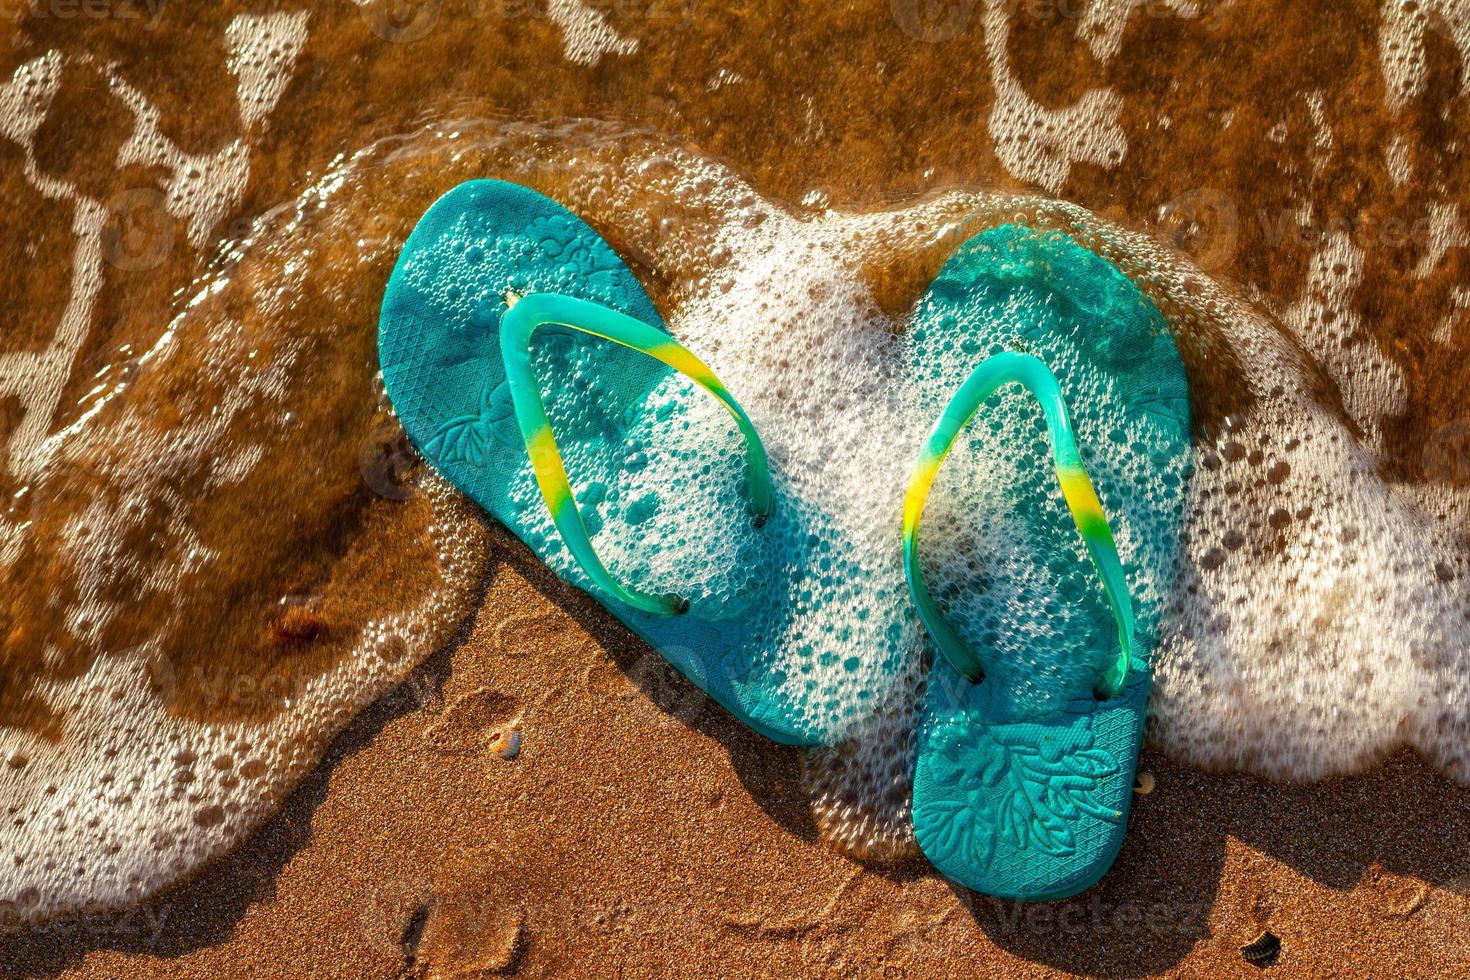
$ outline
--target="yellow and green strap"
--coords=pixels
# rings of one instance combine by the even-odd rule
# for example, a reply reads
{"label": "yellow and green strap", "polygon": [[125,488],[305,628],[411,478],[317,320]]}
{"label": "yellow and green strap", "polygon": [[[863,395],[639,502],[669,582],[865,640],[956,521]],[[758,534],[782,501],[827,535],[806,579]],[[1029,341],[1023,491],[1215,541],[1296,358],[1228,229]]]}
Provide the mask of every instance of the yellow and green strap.
{"label": "yellow and green strap", "polygon": [[1031,355],[1007,352],[995,355],[976,367],[939,417],[912,472],[903,508],[903,549],[907,584],[921,619],[940,651],[961,674],[978,681],[983,675],[981,661],[946,621],[931,597],[921,577],[918,560],[918,533],[925,501],[939,469],[961,429],[995,391],[1009,382],[1025,386],[1041,405],[1051,438],[1055,469],[1064,498],[1099,576],[1117,626],[1120,649],[1118,657],[1104,668],[1094,693],[1104,698],[1116,695],[1126,677],[1134,632],[1133,608],[1109,523],[1081,459],[1057,379],[1042,361]]}
{"label": "yellow and green strap", "polygon": [[530,342],[536,329],[553,323],[639,351],[681,372],[716,397],[733,416],[746,442],[750,509],[760,523],[772,512],[774,496],[766,453],[756,431],[743,409],[709,368],[665,332],[602,305],[557,294],[532,293],[522,297],[507,297],[510,308],[501,321],[501,351],[515,414],[537,482],[558,531],[576,561],[598,588],[645,612],[664,615],[678,614],[688,608],[687,601],[676,595],[646,593],[619,585],[598,557],[575,501],[531,362]]}

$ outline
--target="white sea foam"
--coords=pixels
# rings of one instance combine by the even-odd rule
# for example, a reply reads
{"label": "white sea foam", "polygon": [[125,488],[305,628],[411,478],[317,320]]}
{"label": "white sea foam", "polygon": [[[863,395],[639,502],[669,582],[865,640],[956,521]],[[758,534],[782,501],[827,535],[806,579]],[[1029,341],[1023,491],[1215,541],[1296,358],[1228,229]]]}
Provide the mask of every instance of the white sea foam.
{"label": "white sea foam", "polygon": [[1399,111],[1423,92],[1427,83],[1426,38],[1430,32],[1436,32],[1454,46],[1459,56],[1462,94],[1470,84],[1470,8],[1458,0],[1383,0],[1379,38],[1380,61],[1386,84],[1388,105],[1392,110]]}
{"label": "white sea foam", "polygon": [[1111,88],[1088,89],[1074,104],[1060,109],[1048,109],[1027,93],[1011,67],[1009,51],[1010,17],[1005,0],[987,0],[984,20],[986,48],[995,95],[989,118],[989,130],[996,154],[1011,175],[1054,193],[1059,191],[1075,163],[1083,162],[1106,166],[1117,165],[1127,152],[1127,138],[1118,121],[1123,99]]}
{"label": "white sea foam", "polygon": [[603,12],[579,0],[549,0],[548,16],[562,28],[564,55],[571,62],[586,65],[595,65],[608,54],[627,55],[637,50],[639,41],[621,35],[609,24]]}
{"label": "white sea foam", "polygon": [[[69,434],[32,489],[41,495],[82,464],[100,491],[65,523],[56,552],[75,596],[52,629],[93,650],[92,666],[75,679],[46,680],[36,693],[61,722],[56,733],[0,728],[0,795],[10,807],[0,891],[2,917],[39,918],[64,910],[126,901],[154,892],[224,849],[267,816],[295,780],[315,762],[327,738],[421,661],[458,621],[483,562],[481,527],[457,494],[433,477],[420,486],[432,514],[429,532],[438,544],[421,571],[439,583],[415,601],[399,594],[353,628],[359,640],[350,655],[322,672],[297,674],[284,667],[246,692],[239,677],[213,669],[206,655],[176,667],[168,651],[193,625],[161,613],[153,634],[135,648],[111,649],[106,642],[113,622],[132,602],[188,594],[225,574],[231,556],[214,547],[206,526],[210,498],[242,480],[279,448],[294,412],[313,398],[291,319],[301,289],[328,285],[299,260],[358,228],[353,220],[325,232],[312,218],[331,205],[331,193],[314,189],[253,253],[274,271],[245,285],[234,277],[250,263],[223,269],[191,301],[137,369],[154,377],[197,371],[188,384],[224,394],[195,416],[160,430],[150,417],[155,406],[119,387],[108,408]],[[186,685],[202,689],[206,703],[280,704],[264,719],[202,721],[175,710],[175,691]],[[258,320],[249,332],[229,312],[229,302],[249,290]],[[391,248],[383,243],[361,255],[364,264],[391,260]],[[146,592],[119,600],[116,586],[130,575]],[[206,365],[180,367],[199,350],[211,351]],[[151,557],[138,554],[137,540],[147,532]],[[255,356],[268,339],[274,351],[268,361]],[[180,479],[197,484],[187,495],[173,483]],[[270,521],[256,519],[262,535],[273,534]],[[263,428],[247,419],[284,419]]]}
{"label": "white sea foam", "polygon": [[[959,220],[1002,220],[1016,210],[1083,231],[1157,296],[1167,310],[1196,377],[1211,375],[1217,360],[1238,362],[1249,407],[1196,445],[1197,473],[1188,491],[1185,554],[1174,583],[1158,657],[1154,739],[1183,760],[1303,780],[1360,768],[1398,745],[1412,745],[1460,780],[1470,779],[1467,647],[1466,548],[1453,532],[1470,504],[1466,491],[1441,484],[1397,484],[1383,478],[1374,421],[1403,408],[1403,380],[1382,358],[1340,356],[1325,325],[1354,284],[1352,256],[1325,251],[1302,303],[1284,328],[1140,235],[1109,226],[1074,206],[957,193],[915,208],[875,215],[797,218],[762,202],[734,178],[698,161],[684,160],[695,171],[670,184],[621,193],[621,207],[597,206],[615,226],[637,228],[638,195],[702,201],[721,218],[684,241],[673,222],[670,241],[637,241],[674,266],[700,269],[688,300],[673,313],[674,328],[751,404],[788,460],[808,460],[829,509],[847,510],[854,526],[892,527],[907,458],[928,418],[915,418],[883,366],[883,344],[903,324],[880,313],[864,276],[915,255],[949,248]],[[1365,426],[1367,442],[1360,441],[1336,407],[1314,400],[1312,376],[1321,370],[1337,384],[1352,422]],[[875,771],[883,771],[904,727],[898,722],[869,742]],[[877,547],[868,558],[874,575],[893,575]],[[839,411],[833,411],[833,378],[848,378]],[[1303,342],[1320,360],[1298,353]]]}
{"label": "white sea foam", "polygon": [[[1346,403],[1369,415],[1375,399],[1403,397],[1348,361],[1315,363],[1271,320],[1138,235],[1112,227],[1074,206],[964,192],[876,215],[793,214],[761,198],[735,176],[700,157],[633,139],[566,133],[537,140],[467,123],[451,141],[432,133],[348,160],[307,196],[346,220],[375,206],[373,188],[431,180],[444,186],[489,171],[511,178],[530,172],[676,282],[670,325],[734,390],[759,424],[774,459],[854,530],[852,554],[864,589],[898,581],[896,514],[906,469],[930,420],[917,410],[890,352],[905,317],[885,314],[871,284],[941,259],[971,230],[1013,217],[1070,229],[1113,258],[1159,298],[1197,375],[1237,361],[1250,407],[1195,446],[1197,473],[1188,490],[1186,546],[1176,579],[1163,583],[1169,607],[1158,653],[1153,738],[1184,761],[1305,780],[1362,767],[1397,745],[1413,745],[1459,780],[1468,777],[1466,552],[1450,531],[1470,510],[1464,490],[1390,483],[1336,409],[1313,399],[1312,371],[1338,372]],[[100,660],[86,679],[47,692],[69,720],[61,746],[7,739],[4,753],[29,759],[4,775],[23,819],[13,842],[24,864],[0,871],[0,896],[32,895],[32,908],[48,910],[145,893],[251,827],[311,760],[322,737],[426,650],[411,645],[388,656],[368,644],[357,661],[311,685],[300,705],[268,730],[192,726],[148,705],[141,659]],[[919,639],[916,628],[907,638],[911,668],[883,711],[858,725],[840,764],[815,756],[808,768],[828,831],[855,846],[901,845],[906,831],[904,778]],[[256,759],[262,775],[205,800],[159,797],[180,752]],[[260,247],[279,253],[284,279],[263,323],[289,334],[293,291],[325,274],[309,231],[265,230]],[[73,548],[105,578],[124,514],[93,514]],[[790,633],[793,642],[823,641],[864,660],[875,652],[841,647],[841,606],[812,612]],[[69,870],[103,840],[113,851],[107,874],[82,878]],[[231,338],[207,299],[178,330],[211,329],[226,348]],[[447,543],[446,581],[473,577]],[[124,429],[84,432],[87,444],[128,439]],[[614,534],[599,542],[616,574],[621,558]],[[219,452],[209,431],[201,430],[189,452]],[[212,824],[195,821],[202,808],[217,804],[228,817]],[[371,635],[412,635],[401,622],[375,627]],[[1327,304],[1341,277],[1311,287]],[[442,511],[438,526],[452,543],[458,525]],[[147,487],[153,470],[140,463],[132,479]],[[226,300],[235,288],[228,281],[210,294]],[[84,615],[101,622],[106,608],[87,608]],[[207,541],[192,551],[208,561]]]}
{"label": "white sea foam", "polygon": [[[1365,274],[1352,242],[1325,240],[1304,293],[1278,322],[1143,237],[1066,204],[964,192],[874,215],[794,212],[766,200],[718,163],[612,128],[533,130],[469,123],[372,148],[342,162],[305,193],[296,210],[341,214],[331,234],[354,222],[379,228],[383,186],[428,198],[461,180],[491,174],[538,185],[592,220],[674,285],[666,310],[672,329],[713,367],[755,415],[774,456],[851,528],[862,581],[896,583],[897,499],[927,416],[916,411],[887,352],[923,282],[897,294],[891,284],[933,267],[971,231],[1015,217],[1072,232],[1121,265],[1164,308],[1196,379],[1238,368],[1239,412],[1199,436],[1187,499],[1186,546],[1174,580],[1158,583],[1169,605],[1157,656],[1152,739],[1182,761],[1303,780],[1362,768],[1397,746],[1411,745],[1456,779],[1470,783],[1470,562],[1461,530],[1470,520],[1470,492],[1444,483],[1398,483],[1384,476],[1379,418],[1404,406],[1404,381],[1383,358],[1344,353],[1348,294]],[[364,624],[364,641],[347,661],[306,683],[289,709],[267,721],[208,724],[172,714],[150,650],[100,650],[83,677],[49,683],[41,694],[62,720],[59,740],[0,730],[0,794],[13,807],[0,874],[0,904],[27,918],[136,898],[177,879],[254,827],[317,757],[330,734],[425,655],[475,577],[475,523],[455,495],[431,481],[441,588],[413,610]],[[0,392],[20,396],[25,414],[7,449],[10,468],[44,494],[48,473],[72,460],[114,451],[101,476],[118,493],[68,523],[64,552],[76,568],[79,601],[56,627],[95,640],[116,610],[105,600],[110,574],[135,559],[125,544],[139,509],[185,513],[191,504],[167,484],[171,466],[205,461],[214,481],[238,480],[276,447],[271,438],[225,446],[223,420],[188,419],[167,447],[147,440],[132,405],[55,431],[56,400],[100,289],[102,207],[60,179],[35,171],[31,141],[57,88],[61,59],[50,54],[25,63],[0,90],[0,122],[41,195],[75,203],[76,246],[70,302],[48,349],[0,357]],[[265,288],[240,283],[227,264],[198,285],[153,351],[142,358],[143,370],[173,370],[190,344],[249,360],[229,302],[258,305],[260,337],[290,337],[302,289],[330,281],[354,312],[342,330],[371,330],[371,312],[327,260],[317,225],[288,221],[258,227],[246,252],[276,270]],[[853,848],[892,854],[907,846],[907,780],[920,637],[916,628],[903,641],[911,668],[839,752],[813,753],[807,767],[825,832]],[[1007,68],[1008,23],[995,2],[986,6],[987,48],[998,80],[992,127],[1005,166],[1042,187],[1059,188],[1077,160],[1108,164],[1127,152],[1113,93],[1095,89],[1067,110],[1045,110],[1021,90]],[[160,163],[168,174],[168,202],[199,243],[240,196],[249,155],[231,143],[199,158],[166,141],[145,95],[119,79],[112,86],[137,121],[119,162]],[[262,18],[230,34],[248,149],[301,46],[297,21]],[[1432,3],[1414,16],[1386,3],[1385,72],[1400,103],[1420,90],[1424,15],[1459,39],[1459,22]],[[154,588],[206,588],[216,549],[185,518],[167,522],[178,565],[156,569]],[[271,370],[240,374],[241,399],[289,399],[288,344]],[[382,276],[413,221],[405,215],[361,253],[357,274]],[[792,640],[840,636],[836,606],[803,619]],[[0,562],[13,563],[28,532],[24,523],[0,526]],[[1117,46],[1105,32],[1093,49],[1105,61]],[[1395,174],[1407,178],[1407,156],[1394,150]],[[1341,407],[1313,393],[1336,386]],[[620,549],[614,535],[606,555],[616,571]],[[1448,344],[1455,323],[1435,331]]]}

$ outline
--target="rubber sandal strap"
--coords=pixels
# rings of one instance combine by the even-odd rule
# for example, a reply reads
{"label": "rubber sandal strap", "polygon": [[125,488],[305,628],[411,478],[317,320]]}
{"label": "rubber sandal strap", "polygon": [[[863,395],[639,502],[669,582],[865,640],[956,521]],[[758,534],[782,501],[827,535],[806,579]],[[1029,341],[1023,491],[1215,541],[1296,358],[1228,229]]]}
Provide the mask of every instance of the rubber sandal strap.
{"label": "rubber sandal strap", "polygon": [[536,329],[549,324],[561,325],[639,351],[677,370],[708,391],[728,409],[745,438],[748,470],[747,485],[752,512],[760,522],[771,513],[774,497],[765,448],[745,412],[708,367],[664,332],[602,305],[557,294],[532,293],[520,298],[507,297],[510,308],[501,321],[500,345],[514,410],[538,486],[550,510],[552,521],[577,562],[598,587],[634,607],[653,614],[673,615],[688,609],[688,602],[676,595],[655,595],[624,587],[614,580],[596,553],[573,495],[532,366],[530,344]]}
{"label": "rubber sandal strap", "polygon": [[1105,669],[1094,691],[1100,697],[1112,697],[1121,687],[1127,673],[1134,632],[1133,609],[1125,577],[1108,521],[1078,451],[1057,379],[1044,363],[1032,355],[1008,352],[995,355],[976,367],[938,419],[913,470],[905,496],[903,514],[903,544],[906,581],[920,617],[941,652],[961,674],[977,681],[984,675],[980,660],[945,620],[922,581],[918,560],[918,533],[925,501],[940,467],[962,428],[996,390],[1009,383],[1023,384],[1040,403],[1051,438],[1055,470],[1066,503],[1098,573],[1117,626],[1120,649],[1118,658]]}

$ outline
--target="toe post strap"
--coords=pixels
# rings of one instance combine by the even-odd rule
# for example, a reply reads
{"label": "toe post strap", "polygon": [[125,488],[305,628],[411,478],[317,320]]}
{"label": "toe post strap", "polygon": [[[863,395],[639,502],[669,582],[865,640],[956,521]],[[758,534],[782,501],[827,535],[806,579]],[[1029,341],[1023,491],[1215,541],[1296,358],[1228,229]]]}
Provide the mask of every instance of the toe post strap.
{"label": "toe post strap", "polygon": [[925,501],[941,466],[962,428],[996,390],[1012,382],[1023,385],[1040,403],[1051,439],[1054,465],[1061,491],[1097,572],[1116,624],[1119,643],[1119,655],[1102,667],[1094,692],[1098,698],[1110,698],[1120,690],[1127,675],[1134,634],[1134,614],[1126,579],[1107,517],[1082,461],[1056,377],[1042,361],[1029,354],[1006,352],[987,359],[972,372],[939,417],[911,474],[903,506],[903,550],[906,580],[918,614],[938,649],[962,675],[977,681],[984,675],[981,660],[948,623],[925,586],[918,562],[918,537]]}
{"label": "toe post strap", "polygon": [[677,615],[690,608],[687,600],[677,595],[648,593],[622,585],[614,579],[596,553],[574,497],[531,361],[531,342],[536,330],[546,325],[560,325],[641,352],[682,373],[715,397],[730,413],[744,437],[748,468],[747,487],[756,524],[762,524],[774,508],[774,494],[766,451],[746,412],[707,366],[665,332],[605,306],[559,294],[533,293],[523,296],[507,295],[508,310],[501,320],[500,345],[515,414],[538,487],[548,507],[554,526],[582,569],[599,589],[636,608],[655,615]]}

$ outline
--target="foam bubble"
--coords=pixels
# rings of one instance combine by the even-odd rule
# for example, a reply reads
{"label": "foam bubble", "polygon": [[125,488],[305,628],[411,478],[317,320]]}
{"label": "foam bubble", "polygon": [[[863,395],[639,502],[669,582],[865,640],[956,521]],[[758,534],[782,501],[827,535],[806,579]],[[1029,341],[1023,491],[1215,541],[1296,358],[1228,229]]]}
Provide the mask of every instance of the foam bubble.
{"label": "foam bubble", "polygon": [[988,2],[985,13],[985,42],[995,94],[988,125],[996,154],[1011,175],[1057,194],[1075,163],[1084,162],[1104,166],[1115,166],[1126,154],[1127,138],[1118,120],[1124,102],[1112,88],[1089,89],[1073,104],[1061,109],[1049,109],[1028,95],[1012,68],[1008,51],[1010,27],[1007,3]]}
{"label": "foam bubble", "polygon": [[294,65],[307,39],[308,11],[263,15],[241,15],[234,18],[226,30],[226,42],[229,49],[228,66],[237,77],[241,117],[248,130],[264,123],[282,96],[291,78]]}
{"label": "foam bubble", "polygon": [[637,50],[638,40],[621,36],[608,22],[603,12],[580,0],[549,0],[547,11],[549,18],[562,28],[564,55],[571,62],[591,66],[596,65],[604,56],[610,54],[627,55]]}
{"label": "foam bubble", "polygon": [[[0,869],[0,921],[37,919],[74,909],[122,903],[156,892],[236,841],[264,818],[317,759],[328,738],[444,641],[463,618],[484,567],[485,531],[463,499],[433,474],[421,471],[388,494],[364,482],[359,447],[387,415],[373,384],[372,339],[376,300],[358,289],[364,270],[392,262],[392,241],[363,248],[359,215],[336,207],[330,180],[258,231],[256,245],[217,264],[153,348],[62,438],[6,512],[3,629],[7,683],[0,701],[0,795],[7,803],[4,865]],[[357,297],[352,314],[337,322],[345,294]]]}
{"label": "foam bubble", "polygon": [[[1159,302],[1171,322],[1190,370],[1199,435],[1187,498],[1186,552],[1173,580],[1153,583],[1166,607],[1153,707],[1155,743],[1185,761],[1303,780],[1359,769],[1400,745],[1413,745],[1458,779],[1470,778],[1464,670],[1467,555],[1452,530],[1468,510],[1465,490],[1447,485],[1391,482],[1381,473],[1374,436],[1359,437],[1358,422],[1392,412],[1404,396],[1392,375],[1367,361],[1303,355],[1323,338],[1301,337],[1165,251],[1149,237],[1114,227],[1076,206],[979,194],[954,194],[894,213],[797,217],[759,199],[735,177],[696,157],[660,150],[643,163],[569,181],[564,198],[676,283],[671,325],[748,405],[781,462],[822,490],[824,506],[874,534],[852,550],[867,587],[880,588],[897,577],[883,529],[896,527],[896,505],[908,463],[931,417],[915,412],[886,348],[903,327],[903,311],[954,244],[974,229],[1015,218],[1067,231],[1113,260]],[[893,816],[878,800],[906,726],[896,720],[855,743],[830,785],[858,786],[852,812]],[[1311,293],[1323,308],[1336,303],[1351,283],[1328,254]],[[1129,547],[1126,514],[1119,538]]]}
{"label": "foam bubble", "polygon": [[1398,113],[1413,99],[1424,92],[1427,82],[1427,67],[1424,50],[1426,34],[1436,30],[1457,49],[1461,63],[1461,92],[1470,86],[1470,10],[1456,0],[1383,0],[1379,33],[1379,54],[1386,85],[1388,107]]}
{"label": "foam bubble", "polygon": [[[719,164],[622,128],[581,123],[546,130],[467,121],[383,143],[344,161],[207,280],[139,370],[139,382],[79,427],[30,493],[64,515],[53,537],[22,529],[8,543],[7,587],[54,566],[68,598],[63,608],[19,608],[49,630],[61,621],[83,668],[68,674],[59,660],[31,676],[46,732],[0,729],[0,781],[16,806],[6,846],[21,862],[0,868],[0,898],[28,917],[139,896],[177,878],[249,831],[314,760],[328,736],[439,641],[460,617],[479,563],[476,524],[431,479],[398,517],[374,525],[379,554],[424,587],[388,613],[389,589],[352,594],[329,616],[322,595],[286,595],[268,635],[287,649],[325,624],[349,637],[270,710],[213,718],[160,695],[158,644],[184,655],[202,641],[176,619],[148,620],[159,634],[117,632],[129,609],[118,583],[180,603],[246,583],[221,564],[237,541],[207,517],[212,499],[231,523],[279,476],[270,461],[305,459],[291,423],[308,417],[324,467],[300,492],[320,495],[343,471],[358,481],[358,448],[333,433],[372,430],[369,388],[312,386],[307,336],[338,358],[370,360],[377,295],[396,249],[428,202],[463,179],[491,175],[527,183],[569,204],[632,258],[675,333],[717,372],[756,420],[775,464],[849,531],[852,590],[872,602],[903,602],[897,514],[903,485],[939,395],[918,398],[899,350],[908,312],[946,257],[974,231],[1011,220],[1064,231],[1119,264],[1165,311],[1190,373],[1198,432],[1187,499],[1186,549],[1173,578],[1151,583],[1166,611],[1157,655],[1152,740],[1182,761],[1302,780],[1361,768],[1397,746],[1412,745],[1457,780],[1470,781],[1467,550],[1456,530],[1470,517],[1470,492],[1444,484],[1392,482],[1353,424],[1399,394],[1352,361],[1312,356],[1325,339],[1299,336],[1153,243],[1068,204],[967,192],[875,214],[796,214],[766,200]],[[843,655],[819,667],[818,687],[856,698],[846,661],[895,654],[906,659],[896,687],[862,701],[843,743],[806,760],[823,832],[852,851],[891,857],[908,849],[906,805],[922,638],[912,622],[883,649],[856,646],[843,632],[854,603],[803,607],[782,644],[820,643]],[[1005,516],[943,505],[943,496],[984,501],[991,476],[957,453],[927,540],[975,623],[995,612],[964,592],[977,573],[944,546],[969,533],[982,571]],[[616,576],[645,554],[627,528],[641,494],[630,492],[597,543]],[[665,546],[652,573],[683,576],[704,540]],[[374,567],[348,551],[315,572],[340,588]],[[1329,261],[1309,300],[1327,309],[1343,287]],[[183,414],[161,429],[155,417],[161,391],[172,391]],[[17,559],[48,540],[56,550],[22,574]],[[162,532],[170,550],[153,556],[138,529]],[[252,536],[263,545],[291,537],[267,521]],[[189,391],[219,391],[220,421]],[[383,186],[395,187],[404,209],[385,218]],[[60,492],[103,463],[87,494]],[[1045,626],[1044,582],[1036,582],[1036,627]],[[946,367],[930,380],[936,390],[959,385]],[[1120,548],[1133,548],[1126,512],[1120,519]],[[1024,554],[1008,566],[1022,589]],[[119,634],[142,641],[109,648]]]}

